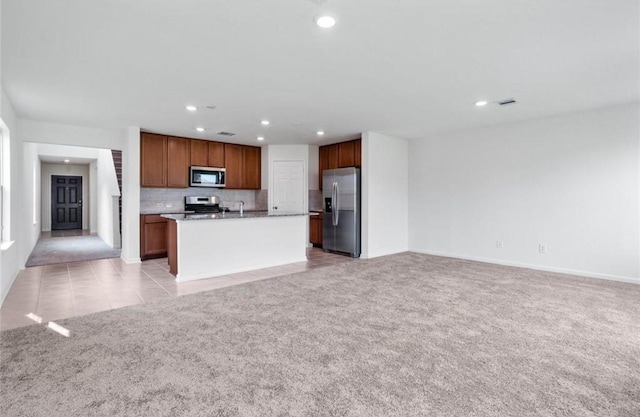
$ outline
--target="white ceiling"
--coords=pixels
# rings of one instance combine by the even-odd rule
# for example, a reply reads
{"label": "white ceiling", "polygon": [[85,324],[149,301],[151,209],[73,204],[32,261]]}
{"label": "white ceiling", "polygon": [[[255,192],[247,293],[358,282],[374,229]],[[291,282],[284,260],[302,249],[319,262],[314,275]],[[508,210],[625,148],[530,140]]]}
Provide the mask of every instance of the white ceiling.
{"label": "white ceiling", "polygon": [[[98,0],[2,0],[2,85],[20,117],[37,120],[100,127],[138,126],[150,131],[254,144],[258,135],[266,136],[265,144],[327,143],[357,136],[361,131],[375,131],[404,138],[420,138],[436,132],[506,123],[639,100],[639,2],[635,0],[327,0]],[[317,28],[312,19],[325,10],[335,14],[338,24],[331,30]],[[472,104],[479,99],[494,101],[515,96],[519,103],[502,109],[495,104],[478,109]],[[215,105],[217,109],[188,113],[184,105]],[[222,130],[238,133],[231,139],[215,135]],[[313,133],[320,128],[328,132],[322,140]],[[203,135],[193,130],[198,124],[208,129]],[[267,128],[259,124],[264,117],[272,122]]]}
{"label": "white ceiling", "polygon": [[[61,157],[53,155],[39,155],[40,161],[44,163],[66,165],[87,165],[96,160],[95,158],[90,158],[68,157]],[[64,162],[65,159],[70,161],[67,163]]]}

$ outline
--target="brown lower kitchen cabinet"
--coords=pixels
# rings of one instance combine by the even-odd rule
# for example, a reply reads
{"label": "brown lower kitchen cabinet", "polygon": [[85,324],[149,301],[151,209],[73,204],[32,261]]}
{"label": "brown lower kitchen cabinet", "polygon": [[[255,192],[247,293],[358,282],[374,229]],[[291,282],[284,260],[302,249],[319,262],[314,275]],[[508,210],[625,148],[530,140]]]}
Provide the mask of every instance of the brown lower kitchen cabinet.
{"label": "brown lower kitchen cabinet", "polygon": [[175,276],[176,276],[178,272],[177,257],[177,221],[173,220],[168,220],[167,224],[167,228],[168,256],[169,272]]}
{"label": "brown lower kitchen cabinet", "polygon": [[140,255],[142,260],[165,257],[167,256],[167,225],[168,219],[162,217],[158,214],[142,214],[140,217]]}
{"label": "brown lower kitchen cabinet", "polygon": [[322,247],[323,233],[323,213],[319,213],[316,217],[315,215],[310,216],[310,226],[309,239],[313,246],[318,247]]}

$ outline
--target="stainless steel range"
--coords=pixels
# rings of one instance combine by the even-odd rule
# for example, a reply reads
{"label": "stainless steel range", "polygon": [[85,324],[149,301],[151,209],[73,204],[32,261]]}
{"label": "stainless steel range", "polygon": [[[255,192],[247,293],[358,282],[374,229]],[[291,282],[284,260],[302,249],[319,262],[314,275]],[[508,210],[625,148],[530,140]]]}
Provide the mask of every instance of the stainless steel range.
{"label": "stainless steel range", "polygon": [[228,211],[228,208],[222,207],[219,206],[220,201],[217,196],[185,196],[185,211],[193,211],[196,213],[217,213],[225,211]]}

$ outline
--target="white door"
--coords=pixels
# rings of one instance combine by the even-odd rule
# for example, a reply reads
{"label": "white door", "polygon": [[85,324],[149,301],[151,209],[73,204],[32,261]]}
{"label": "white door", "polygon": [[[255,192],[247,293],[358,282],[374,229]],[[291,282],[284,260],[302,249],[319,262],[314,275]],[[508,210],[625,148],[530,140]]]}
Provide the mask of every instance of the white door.
{"label": "white door", "polygon": [[304,204],[305,185],[304,176],[304,165],[303,161],[273,161],[273,186],[271,211],[278,212],[292,212],[301,213],[305,211]]}

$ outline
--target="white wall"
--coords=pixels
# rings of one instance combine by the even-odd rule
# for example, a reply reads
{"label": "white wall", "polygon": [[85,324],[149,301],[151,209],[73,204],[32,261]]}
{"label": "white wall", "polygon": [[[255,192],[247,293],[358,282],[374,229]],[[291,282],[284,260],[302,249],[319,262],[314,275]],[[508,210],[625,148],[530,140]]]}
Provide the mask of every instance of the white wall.
{"label": "white wall", "polygon": [[98,178],[97,169],[97,160],[95,160],[90,162],[89,167],[89,194],[88,199],[90,207],[89,212],[89,227],[90,233],[97,233],[97,217],[98,213],[97,206],[97,193],[98,187],[97,176]]}
{"label": "white wall", "polygon": [[308,158],[308,186],[309,190],[319,190],[319,152],[319,146],[315,145],[309,145]]}
{"label": "white wall", "polygon": [[42,221],[40,208],[41,204],[41,166],[37,151],[37,146],[34,144],[24,144],[22,147],[23,159],[22,169],[20,180],[24,184],[29,184],[29,189],[21,185],[21,191],[20,211],[18,214],[21,218],[19,235],[15,237],[20,247],[20,252],[19,267],[23,268],[28,258],[40,235]]}
{"label": "white wall", "polygon": [[140,227],[139,223],[140,205],[140,127],[128,127],[125,132],[125,142],[122,148],[122,244],[121,258],[128,263],[140,262]]}
{"label": "white wall", "polygon": [[29,244],[27,239],[22,238],[29,235],[28,224],[32,220],[27,213],[23,213],[22,206],[29,197],[21,191],[23,170],[27,170],[23,165],[23,155],[16,114],[4,91],[0,87],[0,117],[4,123],[9,134],[10,170],[9,184],[10,202],[10,239],[13,243],[3,245],[0,251],[0,303],[4,300],[20,269],[24,262],[25,257],[24,252]]}
{"label": "white wall", "polygon": [[370,258],[407,251],[408,244],[408,144],[406,140],[392,137],[372,132],[364,132],[362,138],[362,258]]}
{"label": "white wall", "polygon": [[42,200],[41,209],[41,231],[51,231],[51,179],[52,175],[82,176],[82,229],[89,229],[90,223],[90,211],[96,211],[95,202],[90,201],[90,172],[89,165],[61,164],[41,163],[41,196]]}
{"label": "white wall", "polygon": [[261,190],[265,190],[269,188],[269,147],[264,145],[261,149]]}
{"label": "white wall", "polygon": [[24,119],[19,119],[19,126],[22,141],[50,144],[67,145],[92,148],[115,149],[122,150],[125,143],[124,135],[122,129],[114,129],[94,128],[36,121]]}
{"label": "white wall", "polygon": [[[502,126],[445,134],[410,142],[410,248],[416,251],[609,278],[640,282],[640,156],[639,105],[633,104]],[[547,244],[547,254],[539,253],[540,243]],[[496,248],[496,240],[504,240],[504,248]]]}
{"label": "white wall", "polygon": [[100,238],[111,247],[119,247],[120,237],[115,235],[119,234],[119,230],[115,229],[116,220],[118,215],[118,211],[114,209],[114,197],[119,197],[120,193],[112,155],[110,150],[103,149],[99,151],[97,166],[97,202],[96,200],[98,214],[97,219],[97,233]]}

